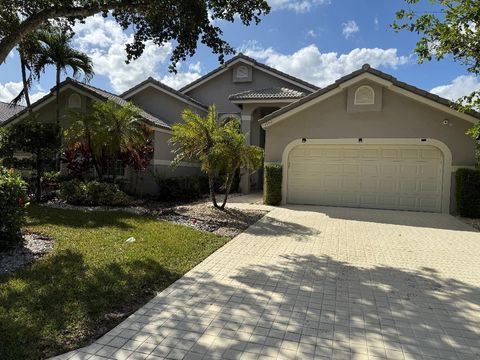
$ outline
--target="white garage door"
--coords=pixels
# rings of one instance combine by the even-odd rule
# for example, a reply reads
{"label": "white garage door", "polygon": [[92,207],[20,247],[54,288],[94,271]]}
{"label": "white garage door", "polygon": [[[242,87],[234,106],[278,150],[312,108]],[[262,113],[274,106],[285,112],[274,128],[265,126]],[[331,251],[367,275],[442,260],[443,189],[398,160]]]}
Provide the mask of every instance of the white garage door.
{"label": "white garage door", "polygon": [[313,145],[305,144],[293,148],[289,155],[287,181],[287,203],[393,209],[441,212],[443,165],[443,154],[437,147],[418,145],[370,145],[366,144],[350,145]]}

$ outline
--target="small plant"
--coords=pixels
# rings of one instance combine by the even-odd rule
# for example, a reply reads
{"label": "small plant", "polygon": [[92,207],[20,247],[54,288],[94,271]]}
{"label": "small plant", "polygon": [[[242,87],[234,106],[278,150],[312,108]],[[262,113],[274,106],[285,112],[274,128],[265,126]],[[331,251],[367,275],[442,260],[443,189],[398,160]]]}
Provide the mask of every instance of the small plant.
{"label": "small plant", "polygon": [[21,240],[21,236],[20,231],[25,219],[25,208],[28,202],[26,191],[27,185],[18,173],[13,170],[9,170],[3,167],[0,167],[0,245],[0,249],[13,245]]}
{"label": "small plant", "polygon": [[101,205],[108,206],[121,206],[128,205],[130,201],[129,197],[124,192],[120,190],[116,184],[107,183],[103,183],[95,181],[87,182],[83,182],[77,179],[73,179],[62,183],[60,191],[60,198],[69,204],[80,205],[97,206]]}
{"label": "small plant", "polygon": [[264,203],[268,205],[279,205],[282,200],[282,164],[265,164],[264,181]]}

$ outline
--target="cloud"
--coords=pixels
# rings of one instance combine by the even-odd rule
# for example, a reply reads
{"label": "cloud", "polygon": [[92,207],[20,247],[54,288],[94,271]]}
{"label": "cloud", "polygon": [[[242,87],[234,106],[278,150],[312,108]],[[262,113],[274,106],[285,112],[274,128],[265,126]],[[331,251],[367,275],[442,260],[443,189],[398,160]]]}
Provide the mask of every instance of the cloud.
{"label": "cloud", "polygon": [[378,17],[375,17],[374,20],[374,26],[376,31],[380,30],[379,29],[379,21]]}
{"label": "cloud", "polygon": [[[7,102],[7,103],[11,101],[19,94],[23,87],[22,81],[18,82],[10,82],[3,84],[0,83],[0,101]],[[30,98],[32,103],[38,100],[48,93],[37,89],[37,91],[35,92],[30,91]],[[25,103],[23,100],[22,104],[25,105]]]}
{"label": "cloud", "polygon": [[431,88],[431,92],[442,97],[452,100],[457,100],[462,97],[468,95],[474,91],[480,89],[480,80],[473,75],[461,75],[452,80],[450,84],[438,86],[432,89]]}
{"label": "cloud", "polygon": [[310,11],[312,7],[325,4],[329,4],[332,2],[329,0],[269,0],[268,2],[271,7],[273,11],[278,10],[288,10],[293,11],[297,13],[305,13]]}
{"label": "cloud", "polygon": [[342,33],[346,39],[348,39],[356,33],[358,33],[360,30],[359,26],[356,24],[355,20],[350,20],[345,23],[342,24]]}
{"label": "cloud", "polygon": [[[142,81],[148,77],[161,78],[160,68],[166,66],[173,49],[171,42],[164,43],[161,47],[147,40],[142,56],[129,64],[125,63],[126,57],[125,44],[133,41],[133,35],[125,33],[115,21],[97,14],[86,19],[85,24],[76,24],[74,30],[76,34],[75,40],[76,45],[90,56],[93,62],[95,74],[107,76],[115,93],[121,93]],[[190,65],[188,72],[179,72],[175,75],[169,74],[163,77],[171,86],[182,87],[190,79],[199,77],[201,68],[200,63]]]}
{"label": "cloud", "polygon": [[307,36],[314,38],[317,37],[317,32],[316,34],[315,30],[312,29],[307,32]]}
{"label": "cloud", "polygon": [[381,67],[394,69],[409,62],[409,58],[404,56],[399,56],[395,48],[386,49],[374,48],[357,48],[345,54],[339,54],[335,52],[322,53],[314,43],[301,49],[291,54],[282,54],[271,48],[263,48],[254,42],[250,42],[241,50],[247,55],[262,61],[274,68],[305,80],[317,85],[323,87],[332,83],[339,78],[360,68],[363,64],[367,63],[376,68]]}

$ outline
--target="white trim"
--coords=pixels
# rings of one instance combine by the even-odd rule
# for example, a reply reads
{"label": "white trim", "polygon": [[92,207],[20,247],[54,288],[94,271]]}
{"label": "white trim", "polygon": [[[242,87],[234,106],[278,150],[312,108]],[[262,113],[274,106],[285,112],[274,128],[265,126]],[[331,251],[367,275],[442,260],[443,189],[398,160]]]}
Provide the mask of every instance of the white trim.
{"label": "white trim", "polygon": [[379,77],[373,74],[366,72],[344,82],[339,85],[342,89],[344,89],[348,87],[361,81],[368,80],[376,83],[388,88],[390,88],[393,84],[392,82]]}
{"label": "white trim", "polygon": [[[359,143],[357,138],[342,138],[338,139],[308,139],[307,144],[325,145],[369,145],[373,144],[384,145],[427,145],[436,147],[443,153],[444,163],[443,173],[442,206],[441,204],[442,213],[449,213],[450,207],[450,192],[451,184],[452,162],[452,153],[446,144],[438,140],[428,138],[423,141],[419,138],[363,138],[361,144]],[[282,204],[286,204],[288,191],[288,158],[291,150],[297,146],[305,144],[301,138],[288,143],[283,152],[282,159]]]}
{"label": "white trim", "polygon": [[456,117],[457,117],[475,124],[480,121],[480,120],[468,114],[460,112],[447,106],[419,95],[406,90],[396,86],[394,86],[389,89],[400,94],[418,101],[425,104]]}
{"label": "white trim", "polygon": [[[171,160],[164,160],[154,159],[153,161],[153,165],[157,165],[170,166],[172,162]],[[198,163],[190,162],[180,162],[178,165],[178,167],[200,167],[202,166]]]}
{"label": "white trim", "polygon": [[473,116],[465,113],[460,112],[447,106],[397,86],[393,85],[393,83],[370,73],[364,73],[341,84],[337,87],[325,93],[318,97],[306,102],[299,106],[287,111],[279,116],[275,117],[261,125],[264,129],[295,114],[328,98],[339,93],[346,88],[358,82],[366,79],[379,84],[397,93],[432,107],[448,114],[472,123],[478,123],[480,120]]}
{"label": "white trim", "polygon": [[305,103],[294,108],[260,125],[265,129],[276,123],[281,121],[307,108],[316,104],[337,94],[344,90],[338,87],[321,95],[316,98],[306,102]]}
{"label": "white trim", "polygon": [[202,106],[182,97],[163,88],[154,83],[150,82],[148,82],[136,89],[126,95],[127,96],[121,97],[125,100],[129,99],[130,98],[139,92],[144,90],[145,88],[152,87],[170,96],[182,101],[182,102],[187,103],[203,111],[207,111],[206,107]]}
{"label": "white trim", "polygon": [[311,92],[318,90],[316,88],[312,88],[301,83],[293,80],[281,75],[258,66],[257,64],[248,60],[242,58],[238,58],[230,63],[222,69],[209,76],[198,82],[189,86],[183,88],[181,92],[186,93],[194,89],[208,81],[213,78],[223,73],[239,62],[242,62],[247,64],[270,75],[274,76],[288,82],[296,85]]}
{"label": "white trim", "polygon": [[154,130],[159,132],[169,134],[173,134],[173,131],[168,129],[162,128],[163,127],[148,125],[153,128],[154,128]]}

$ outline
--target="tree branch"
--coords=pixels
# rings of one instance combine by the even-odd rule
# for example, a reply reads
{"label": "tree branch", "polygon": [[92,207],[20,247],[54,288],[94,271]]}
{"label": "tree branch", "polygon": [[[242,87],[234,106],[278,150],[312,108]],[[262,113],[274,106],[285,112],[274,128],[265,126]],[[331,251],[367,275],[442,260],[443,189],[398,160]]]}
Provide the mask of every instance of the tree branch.
{"label": "tree branch", "polygon": [[38,29],[43,24],[50,19],[65,17],[86,17],[91,16],[102,11],[117,10],[129,7],[138,7],[144,2],[136,0],[131,0],[117,1],[113,0],[102,3],[100,2],[94,5],[79,7],[54,7],[43,10],[29,17],[21,23],[17,31],[5,37],[0,40],[0,65],[4,62],[12,49],[21,42],[24,37]]}

